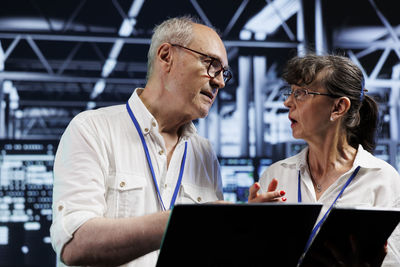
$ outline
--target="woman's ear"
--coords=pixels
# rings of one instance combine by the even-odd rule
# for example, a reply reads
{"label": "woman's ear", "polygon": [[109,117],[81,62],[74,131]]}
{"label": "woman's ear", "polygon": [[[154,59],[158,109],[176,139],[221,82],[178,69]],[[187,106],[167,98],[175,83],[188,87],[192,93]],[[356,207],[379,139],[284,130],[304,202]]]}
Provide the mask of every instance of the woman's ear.
{"label": "woman's ear", "polygon": [[350,108],[351,106],[351,102],[349,98],[347,97],[340,97],[334,101],[334,104],[332,108],[331,115],[331,120],[333,121],[339,119],[339,118],[344,116]]}
{"label": "woman's ear", "polygon": [[158,48],[157,53],[157,60],[160,64],[162,69],[167,72],[169,72],[171,68],[172,64],[172,47],[171,45],[167,43],[164,43]]}

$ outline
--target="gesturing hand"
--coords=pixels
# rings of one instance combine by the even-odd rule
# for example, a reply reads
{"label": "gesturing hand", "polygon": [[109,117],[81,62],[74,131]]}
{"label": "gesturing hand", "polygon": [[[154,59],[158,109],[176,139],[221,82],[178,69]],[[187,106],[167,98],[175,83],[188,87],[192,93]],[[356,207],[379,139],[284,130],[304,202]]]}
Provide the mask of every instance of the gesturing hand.
{"label": "gesturing hand", "polygon": [[257,182],[252,185],[249,189],[249,192],[248,203],[252,203],[273,202],[282,202],[286,201],[286,197],[282,197],[285,195],[285,191],[282,190],[277,192],[278,180],[274,178],[269,184],[267,192],[263,192],[261,193],[257,192],[259,191],[261,187],[259,183]]}

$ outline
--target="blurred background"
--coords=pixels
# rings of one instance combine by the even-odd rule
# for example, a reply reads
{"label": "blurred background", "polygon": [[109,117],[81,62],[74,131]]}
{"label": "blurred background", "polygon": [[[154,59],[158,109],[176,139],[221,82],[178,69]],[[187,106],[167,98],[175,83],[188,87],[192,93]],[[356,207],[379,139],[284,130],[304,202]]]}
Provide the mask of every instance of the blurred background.
{"label": "blurred background", "polygon": [[368,92],[380,105],[380,119],[376,155],[400,170],[399,118],[400,106],[400,40],[400,1],[394,0],[198,0],[2,0],[0,11],[0,266],[55,266],[55,255],[50,245],[49,229],[51,222],[52,172],[54,155],[60,137],[71,119],[81,111],[117,104],[124,104],[135,88],[145,86],[147,54],[153,27],[167,18],[189,14],[198,17],[206,24],[218,28],[227,49],[229,62],[235,76],[220,93],[208,117],[194,122],[200,135],[209,138],[220,160],[225,199],[235,202],[246,202],[247,189],[271,163],[300,151],[305,146],[302,141],[293,139],[287,114],[280,91],[284,84],[280,77],[283,66],[288,59],[309,49],[320,53],[338,53],[347,56],[361,68],[365,75]]}

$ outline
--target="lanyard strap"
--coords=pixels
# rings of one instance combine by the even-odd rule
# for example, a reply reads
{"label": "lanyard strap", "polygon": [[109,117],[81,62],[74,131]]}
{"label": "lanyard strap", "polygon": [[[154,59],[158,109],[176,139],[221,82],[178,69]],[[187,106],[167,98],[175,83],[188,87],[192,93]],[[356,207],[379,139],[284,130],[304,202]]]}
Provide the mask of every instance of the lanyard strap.
{"label": "lanyard strap", "polygon": [[302,202],[301,187],[301,180],[300,169],[298,172],[298,203],[301,203]]}
{"label": "lanyard strap", "polygon": [[[344,191],[354,178],[357,174],[360,168],[360,166],[358,166],[354,171],[341,190],[329,208],[326,212],[323,217],[317,224],[312,231],[308,240],[306,246],[305,250],[307,250],[312,240],[318,231],[318,230],[335,204],[338,199],[342,195]],[[301,201],[301,186],[300,171],[299,169],[298,180],[298,198],[299,204]]]}
{"label": "lanyard strap", "polygon": [[[158,197],[161,208],[165,211],[166,209],[162,199],[156,178],[153,167],[149,151],[147,145],[140,127],[137,120],[134,115],[127,101],[126,106],[126,107],[131,118],[136,128],[141,140],[150,170],[151,172],[154,185],[157,192]],[[171,200],[169,209],[170,209],[174,206],[181,183],[186,159],[187,149],[187,142],[185,142],[185,146],[184,153],[182,158],[180,170],[178,179],[174,192],[173,196]]]}

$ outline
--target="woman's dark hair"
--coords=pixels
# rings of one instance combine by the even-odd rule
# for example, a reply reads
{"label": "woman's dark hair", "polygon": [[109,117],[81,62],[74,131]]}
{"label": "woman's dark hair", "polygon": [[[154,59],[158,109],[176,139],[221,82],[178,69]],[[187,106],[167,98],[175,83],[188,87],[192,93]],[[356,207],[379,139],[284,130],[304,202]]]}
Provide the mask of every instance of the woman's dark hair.
{"label": "woman's dark hair", "polygon": [[375,148],[375,137],[378,121],[378,107],[376,103],[372,98],[365,94],[364,81],[363,75],[360,69],[347,57],[336,55],[326,55],[322,56],[313,54],[308,54],[304,56],[297,56],[289,60],[284,70],[282,77],[289,84],[308,85],[314,82],[319,72],[323,74],[318,77],[320,85],[327,89],[330,94],[348,97],[351,102],[351,106],[344,119],[343,126],[347,134],[347,140],[352,147],[357,148],[360,143],[367,151],[372,152]]}

